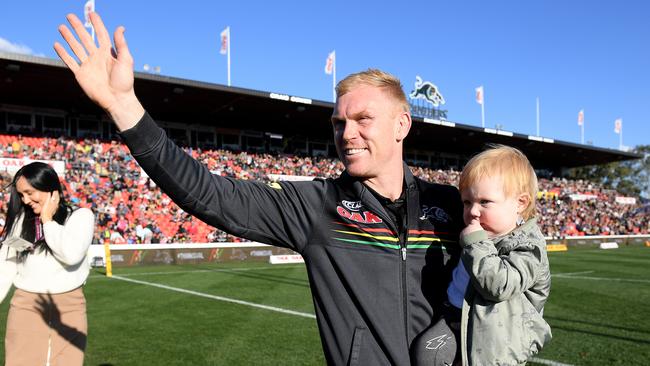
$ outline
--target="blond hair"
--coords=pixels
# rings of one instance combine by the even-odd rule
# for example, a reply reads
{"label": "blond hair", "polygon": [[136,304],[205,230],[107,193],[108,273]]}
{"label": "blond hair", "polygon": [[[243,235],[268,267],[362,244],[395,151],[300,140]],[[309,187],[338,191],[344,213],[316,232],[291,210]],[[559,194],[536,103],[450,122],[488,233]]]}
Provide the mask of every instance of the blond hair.
{"label": "blond hair", "polygon": [[381,88],[398,102],[406,112],[410,112],[410,108],[400,80],[391,74],[380,70],[371,68],[367,70],[349,75],[340,81],[336,87],[336,94],[338,98],[360,85],[366,85]]}
{"label": "blond hair", "polygon": [[524,194],[528,195],[530,199],[528,205],[520,214],[523,219],[527,220],[535,215],[536,208],[535,204],[538,188],[538,183],[536,175],[532,166],[526,156],[519,150],[515,148],[503,145],[494,144],[489,146],[489,149],[482,152],[473,157],[465,166],[460,176],[459,189],[462,192],[485,177],[494,177],[498,176],[502,177],[504,194],[508,197],[517,196]]}

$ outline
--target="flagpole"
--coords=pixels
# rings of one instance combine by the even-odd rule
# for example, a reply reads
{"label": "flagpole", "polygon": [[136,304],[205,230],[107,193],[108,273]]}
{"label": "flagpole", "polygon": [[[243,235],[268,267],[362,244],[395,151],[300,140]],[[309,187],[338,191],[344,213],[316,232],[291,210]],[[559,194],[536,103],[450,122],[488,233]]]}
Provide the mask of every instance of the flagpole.
{"label": "flagpole", "polygon": [[[91,32],[93,43],[94,45],[95,43],[95,33],[94,26],[91,27],[92,32]],[[96,4],[94,0],[93,3],[93,12],[96,12]]]}
{"label": "flagpole", "polygon": [[95,34],[94,27],[95,26],[91,27],[91,32],[93,43],[94,45],[95,43]]}
{"label": "flagpole", "polygon": [[540,137],[540,108],[539,97],[537,97],[536,100],[536,136]]}
{"label": "flagpole", "polygon": [[227,72],[228,86],[231,86],[231,54],[230,56],[231,48],[230,46],[231,42],[230,28],[228,25],[227,30],[228,37],[227,48],[228,46],[227,53]]}
{"label": "flagpole", "polygon": [[91,33],[93,44],[95,44],[95,32],[94,27],[91,22],[90,19],[90,13],[95,12],[96,12],[95,4],[95,0],[87,0],[85,4],[84,5],[84,16],[85,20],[84,27],[89,28],[91,29]]}
{"label": "flagpole", "polygon": [[334,54],[332,76],[333,74],[332,81],[332,95],[333,101],[335,104],[336,100],[336,58],[335,49],[333,52]]}
{"label": "flagpole", "polygon": [[581,127],[581,144],[584,144],[584,127],[585,123],[584,114],[583,115],[583,119],[582,123],[580,127]]}
{"label": "flagpole", "polygon": [[623,150],[623,125],[621,121],[621,123],[619,137],[619,150]]}
{"label": "flagpole", "polygon": [[481,103],[481,113],[482,127],[485,128],[485,113],[484,109],[485,101],[485,94],[483,89],[482,91],[482,102],[484,103]]}

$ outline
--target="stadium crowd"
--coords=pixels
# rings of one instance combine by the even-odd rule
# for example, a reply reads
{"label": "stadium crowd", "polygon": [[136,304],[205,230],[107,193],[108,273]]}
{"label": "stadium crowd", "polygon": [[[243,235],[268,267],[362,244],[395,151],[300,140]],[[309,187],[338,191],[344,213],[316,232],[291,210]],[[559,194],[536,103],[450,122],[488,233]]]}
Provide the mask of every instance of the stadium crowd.
{"label": "stadium crowd", "polygon": [[[129,243],[238,242],[238,238],[211,227],[181,210],[142,172],[124,145],[116,141],[107,142],[94,139],[81,139],[37,137],[25,137],[18,135],[0,135],[0,157],[42,160],[57,160],[65,162],[65,176],[62,181],[75,206],[90,208],[98,215],[94,243]],[[650,225],[639,203],[624,202],[618,193],[591,182],[554,178],[539,180],[538,209],[542,231],[546,236],[558,238],[568,236],[597,235],[650,234]],[[241,179],[259,180],[268,182],[280,176],[337,177],[344,169],[339,160],[320,157],[308,157],[187,148],[186,152],[206,164],[213,174]],[[412,167],[414,174],[427,181],[457,185],[460,172],[451,170],[436,170],[420,167]],[[4,226],[4,214],[9,197],[4,189],[0,194],[0,225]],[[5,171],[0,174],[4,188],[11,178]]]}

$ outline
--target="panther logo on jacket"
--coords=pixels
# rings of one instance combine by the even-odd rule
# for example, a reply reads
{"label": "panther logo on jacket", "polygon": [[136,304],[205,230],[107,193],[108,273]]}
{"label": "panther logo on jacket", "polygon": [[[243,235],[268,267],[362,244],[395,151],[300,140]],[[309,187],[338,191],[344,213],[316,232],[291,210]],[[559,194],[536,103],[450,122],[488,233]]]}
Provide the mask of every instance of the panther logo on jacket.
{"label": "panther logo on jacket", "polygon": [[442,223],[447,223],[452,221],[451,217],[442,209],[438,207],[434,206],[428,207],[430,206],[422,205],[422,214],[419,219],[421,220],[432,219],[435,221]]}

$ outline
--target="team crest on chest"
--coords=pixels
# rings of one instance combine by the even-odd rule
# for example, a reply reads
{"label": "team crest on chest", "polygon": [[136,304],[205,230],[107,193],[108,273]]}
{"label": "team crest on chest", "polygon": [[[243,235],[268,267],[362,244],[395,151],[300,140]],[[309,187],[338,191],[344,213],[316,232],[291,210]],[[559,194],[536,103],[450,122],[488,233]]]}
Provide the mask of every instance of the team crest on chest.
{"label": "team crest on chest", "polygon": [[443,223],[447,223],[452,221],[451,217],[442,209],[438,207],[434,206],[430,206],[422,205],[422,214],[419,219],[422,220],[431,219],[438,222]]}

